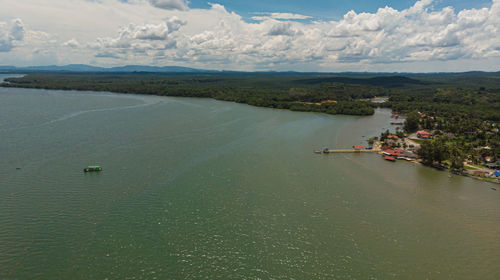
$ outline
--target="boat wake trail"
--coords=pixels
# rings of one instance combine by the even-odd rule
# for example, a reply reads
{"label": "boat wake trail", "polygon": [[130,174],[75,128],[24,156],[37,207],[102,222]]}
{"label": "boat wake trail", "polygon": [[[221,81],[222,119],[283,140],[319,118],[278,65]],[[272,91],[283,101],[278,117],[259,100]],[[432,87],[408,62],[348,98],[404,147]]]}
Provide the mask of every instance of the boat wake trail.
{"label": "boat wake trail", "polygon": [[143,99],[144,103],[134,105],[117,107],[98,109],[83,110],[81,111],[71,113],[58,118],[40,124],[13,128],[4,129],[0,129],[0,131],[12,131],[17,130],[37,128],[45,126],[64,121],[86,114],[91,113],[101,112],[114,111],[126,110],[138,108],[147,107],[160,104],[166,102],[162,100],[157,100],[153,102],[145,102]]}
{"label": "boat wake trail", "polygon": [[67,120],[84,114],[100,112],[113,111],[125,110],[139,108],[143,107],[147,107],[159,104],[164,102],[161,101],[158,101],[154,102],[150,102],[142,104],[126,106],[124,107],[117,107],[98,109],[84,110],[76,112],[66,115],[54,120],[49,121],[39,125],[37,126],[43,126]]}

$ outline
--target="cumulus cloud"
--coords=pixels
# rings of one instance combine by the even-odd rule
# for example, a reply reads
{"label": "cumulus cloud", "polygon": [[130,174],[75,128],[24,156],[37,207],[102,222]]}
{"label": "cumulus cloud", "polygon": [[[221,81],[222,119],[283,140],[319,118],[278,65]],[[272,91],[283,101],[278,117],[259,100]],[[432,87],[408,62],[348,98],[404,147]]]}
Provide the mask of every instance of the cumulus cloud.
{"label": "cumulus cloud", "polygon": [[[354,63],[364,61],[368,63],[383,63],[438,60],[450,60],[498,55],[499,37],[498,10],[499,0],[495,0],[491,8],[464,10],[456,13],[453,8],[448,7],[435,11],[430,8],[433,0],[422,0],[406,10],[398,11],[389,7],[381,8],[375,13],[358,13],[351,11],[338,21],[305,23],[273,20],[270,14],[257,24],[247,23],[238,16],[224,10],[218,25],[204,32],[191,36],[191,40],[185,43],[184,59],[205,60],[211,57],[216,61],[222,58],[231,59],[238,63],[273,63],[314,62],[318,60],[333,63]],[[277,18],[299,18],[294,16],[281,16]]]}
{"label": "cumulus cloud", "polygon": [[411,8],[399,11],[389,7],[381,8],[376,13],[357,13],[351,10],[339,21],[304,23],[292,21],[282,21],[276,19],[298,19],[303,17],[290,14],[270,14],[257,24],[247,23],[237,14],[227,12],[221,5],[214,5],[211,10],[217,10],[217,24],[200,33],[189,36],[181,42],[183,50],[173,54],[175,58],[187,61],[210,61],[217,63],[267,65],[322,62],[331,64],[340,63],[383,63],[425,61],[441,61],[472,58],[479,58],[498,55],[500,28],[498,21],[500,0],[495,0],[491,8],[463,10],[457,13],[450,6],[439,10],[431,9],[432,0],[417,1]]}
{"label": "cumulus cloud", "polygon": [[14,40],[20,41],[23,40],[25,31],[24,25],[20,19],[15,19],[12,23],[10,34]]}
{"label": "cumulus cloud", "polygon": [[293,28],[291,23],[287,22],[286,23],[278,22],[280,23],[273,24],[271,28],[267,34],[271,36],[292,36],[299,35],[300,33],[301,32]]}
{"label": "cumulus cloud", "polygon": [[[106,25],[106,30],[99,33],[98,28],[88,28],[88,34],[83,31],[76,35],[68,31],[56,45],[74,55],[80,55],[80,62],[87,57],[98,60],[111,58],[124,64],[134,61],[149,63],[178,63],[208,68],[231,69],[297,69],[295,65],[311,65],[310,69],[319,65],[325,70],[334,67],[374,65],[385,67],[394,63],[435,62],[494,58],[500,61],[500,0],[494,0],[489,8],[457,10],[450,7],[434,9],[432,0],[423,0],[404,10],[397,10],[390,7],[381,8],[372,13],[359,13],[351,10],[338,20],[330,21],[312,20],[309,16],[287,13],[260,13],[249,22],[235,12],[229,12],[221,4],[211,4],[210,9],[188,9],[187,1],[131,0],[124,2],[113,0],[102,0],[91,2],[85,2],[87,14],[93,12],[98,4],[100,8],[108,7],[111,12],[101,12],[99,19],[103,21],[109,20],[114,26]],[[21,40],[25,46],[29,35],[21,23],[9,22],[0,27],[0,49],[13,49]],[[80,24],[70,30],[86,29],[85,24]],[[58,25],[49,33],[57,34]],[[29,26],[43,26],[47,19],[38,24]],[[120,25],[112,21],[116,17],[120,20]],[[498,67],[491,62],[490,69]],[[26,11],[20,7],[17,11]],[[71,52],[71,48],[80,50]]]}
{"label": "cumulus cloud", "polygon": [[99,38],[98,41],[105,47],[126,48],[130,47],[132,43],[140,40],[155,41],[162,41],[170,39],[170,34],[179,30],[181,26],[185,25],[187,23],[175,17],[172,17],[161,23],[157,24],[147,24],[141,25],[131,24],[121,29],[117,38]]}
{"label": "cumulus cloud", "polygon": [[181,26],[186,24],[175,17],[156,25],[152,24],[148,24],[139,26],[132,24],[121,30],[120,37],[124,37],[128,39],[149,40],[166,40],[171,33],[178,31]]}
{"label": "cumulus cloud", "polygon": [[287,13],[258,13],[261,15],[257,16],[253,16],[252,19],[257,21],[261,21],[270,19],[283,20],[302,20],[311,19],[312,17],[304,15],[299,14]]}
{"label": "cumulus cloud", "polygon": [[64,43],[63,44],[64,47],[76,48],[80,47],[80,43],[75,39],[70,39],[72,40],[67,41]]}
{"label": "cumulus cloud", "polygon": [[188,8],[188,2],[184,0],[149,0],[150,4],[158,8],[160,8],[168,10],[187,10]]}
{"label": "cumulus cloud", "polygon": [[20,19],[16,19],[8,23],[4,22],[0,22],[0,52],[8,52],[15,48],[16,44],[23,40],[25,35],[25,28],[23,23]]}
{"label": "cumulus cloud", "polygon": [[174,16],[158,24],[145,24],[141,25],[131,24],[125,27],[121,28],[117,37],[108,37],[98,38],[95,42],[88,45],[91,48],[97,51],[96,58],[113,58],[117,59],[121,57],[126,57],[127,54],[147,56],[151,54],[155,54],[159,51],[170,50],[177,47],[177,38],[175,34],[186,22],[181,20]]}

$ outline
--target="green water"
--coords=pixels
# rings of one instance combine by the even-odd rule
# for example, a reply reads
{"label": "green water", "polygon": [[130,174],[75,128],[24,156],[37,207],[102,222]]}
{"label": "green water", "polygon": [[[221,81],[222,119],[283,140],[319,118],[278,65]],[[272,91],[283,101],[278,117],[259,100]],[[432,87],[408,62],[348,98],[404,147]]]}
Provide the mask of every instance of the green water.
{"label": "green water", "polygon": [[[500,191],[490,189],[498,186],[402,162],[390,163],[373,154],[315,155],[312,150],[323,146],[350,147],[388,127],[391,112],[380,110],[372,117],[332,116],[267,109],[205,99],[192,99],[82,92],[69,92],[0,88],[0,279],[500,279]],[[81,169],[93,164],[103,166],[103,173],[84,174]]]}

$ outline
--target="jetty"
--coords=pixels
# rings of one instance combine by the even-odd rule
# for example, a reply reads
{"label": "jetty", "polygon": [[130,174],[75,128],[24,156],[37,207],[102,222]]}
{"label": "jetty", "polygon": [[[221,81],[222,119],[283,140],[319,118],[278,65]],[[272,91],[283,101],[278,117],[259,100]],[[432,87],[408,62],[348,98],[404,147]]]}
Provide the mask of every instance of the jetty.
{"label": "jetty", "polygon": [[327,149],[329,150],[324,150],[323,153],[371,153],[378,152],[377,150],[373,149]]}
{"label": "jetty", "polygon": [[319,154],[340,153],[380,153],[381,151],[381,142],[377,141],[374,146],[367,146],[369,147],[357,145],[352,146],[352,148],[342,148],[330,149],[326,147],[325,147],[320,150],[316,150],[313,152]]}

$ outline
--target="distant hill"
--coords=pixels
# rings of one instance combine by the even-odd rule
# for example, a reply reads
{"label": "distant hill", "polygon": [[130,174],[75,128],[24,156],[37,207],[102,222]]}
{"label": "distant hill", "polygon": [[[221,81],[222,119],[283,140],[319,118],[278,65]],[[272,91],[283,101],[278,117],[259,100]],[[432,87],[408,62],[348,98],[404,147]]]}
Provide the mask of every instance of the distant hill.
{"label": "distant hill", "polygon": [[310,72],[288,71],[244,71],[210,70],[193,68],[178,66],[158,66],[136,65],[130,65],[114,67],[100,67],[83,64],[71,64],[60,66],[56,65],[40,66],[19,67],[13,66],[0,66],[0,73],[19,73],[26,74],[36,72],[63,73],[63,72],[72,73],[177,73],[185,75],[201,73],[206,74],[221,74],[231,76],[297,76],[312,77],[308,79],[297,80],[300,84],[318,84],[328,82],[381,86],[388,88],[409,85],[421,85],[430,83],[419,79],[423,78],[438,78],[442,77],[462,79],[464,77],[496,77],[500,75],[500,72],[484,72],[480,71],[460,72],[436,72],[431,73],[391,72]]}
{"label": "distant hill", "polygon": [[131,65],[127,65],[129,66],[117,67],[109,68],[108,71],[111,72],[207,72],[207,70],[204,70],[192,68],[176,66],[167,66],[163,67],[149,66]]}
{"label": "distant hill", "polygon": [[422,81],[402,76],[383,76],[379,77],[366,78],[346,77],[321,77],[317,78],[297,80],[298,83],[307,84],[335,83],[339,83],[354,84],[364,85],[379,86],[389,88],[400,87],[413,84],[416,85],[422,85],[427,83]]}
{"label": "distant hill", "polygon": [[10,71],[23,72],[90,72],[121,73],[143,72],[158,73],[167,73],[171,72],[182,73],[213,72],[219,72],[217,71],[205,70],[185,67],[175,66],[166,66],[162,67],[154,66],[129,65],[125,66],[105,68],[106,67],[99,67],[82,64],[69,64],[71,65],[59,66],[55,65],[43,66],[18,67],[10,66],[0,66],[0,70],[5,72]]}

